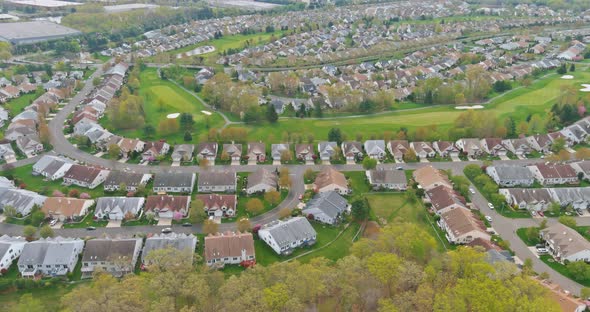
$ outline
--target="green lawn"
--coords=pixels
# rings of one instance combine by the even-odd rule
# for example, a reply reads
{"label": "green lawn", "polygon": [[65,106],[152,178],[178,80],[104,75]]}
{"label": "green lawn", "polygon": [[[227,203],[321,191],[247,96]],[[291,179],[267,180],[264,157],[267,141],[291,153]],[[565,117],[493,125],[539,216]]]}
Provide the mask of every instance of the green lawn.
{"label": "green lawn", "polygon": [[431,234],[436,240],[440,250],[443,251],[452,247],[446,240],[442,231],[436,226],[435,222],[421,202],[410,203],[407,200],[404,193],[372,193],[366,195],[371,211],[371,219],[375,220],[382,219],[387,223],[395,221],[413,223],[418,225]]}
{"label": "green lawn", "polygon": [[59,191],[63,193],[67,196],[69,191],[75,189],[79,191],[79,193],[88,193],[92,198],[96,198],[105,196],[104,190],[102,186],[99,186],[93,190],[75,186],[63,186],[61,178],[55,181],[44,181],[44,178],[40,176],[32,176],[32,170],[33,164],[12,169],[12,171],[1,171],[0,176],[7,176],[12,175],[20,181],[25,184],[25,188],[29,190],[34,191],[46,196],[52,196],[53,191]]}
{"label": "green lawn", "polygon": [[366,176],[365,171],[356,171],[352,172],[346,172],[344,173],[349,182],[350,186],[352,190],[352,195],[355,196],[364,194],[370,191],[370,186],[367,180]]}
{"label": "green lawn", "polygon": [[517,229],[516,233],[521,240],[528,246],[535,246],[538,242],[539,244],[540,239],[536,240],[532,240],[527,237],[526,232],[528,228],[521,228]]}
{"label": "green lawn", "polygon": [[[226,218],[222,219],[222,222],[234,222],[244,217],[250,218],[264,213],[274,208],[279,204],[273,205],[265,200],[264,199],[264,195],[253,195],[247,196],[246,194],[238,196],[238,202],[236,210],[236,216],[233,218]],[[248,201],[255,198],[257,198],[261,200],[265,208],[259,213],[253,214],[246,211],[246,206]],[[288,194],[288,190],[280,190],[281,197],[278,203],[281,203],[285,199]],[[289,208],[294,208],[293,206]]]}
{"label": "green lawn", "polygon": [[590,279],[577,279],[575,275],[570,272],[568,268],[564,265],[556,261],[549,255],[541,255],[540,258],[543,262],[556,271],[562,275],[583,285],[587,287],[590,287]]}
{"label": "green lawn", "polygon": [[[157,129],[160,122],[166,119],[168,114],[177,113],[191,113],[195,121],[195,125],[192,132],[193,138],[193,142],[206,139],[208,128],[220,128],[223,124],[223,120],[221,116],[215,113],[209,116],[201,111],[209,111],[197,99],[187,92],[170,81],[159,79],[156,68],[149,68],[141,72],[140,77],[141,86],[139,90],[139,94],[144,100],[145,124],[149,124],[153,126]],[[114,133],[125,137],[132,138],[151,139],[146,137],[141,129],[135,129],[125,130],[113,129],[106,115],[99,122]],[[184,133],[183,129],[177,132],[166,136],[161,135],[157,132],[152,139],[166,139],[170,145],[185,143],[183,139]],[[163,107],[157,107],[161,99]]]}
{"label": "green lawn", "polygon": [[[275,124],[263,123],[246,126],[250,130],[249,135],[250,140],[260,140],[275,143],[282,137],[283,133],[298,133],[304,136],[308,134],[314,135],[316,141],[327,139],[328,130],[337,126],[348,138],[354,138],[357,133],[362,133],[364,140],[373,135],[380,136],[385,131],[398,131],[402,126],[411,130],[418,127],[436,124],[441,133],[451,128],[454,121],[463,111],[456,110],[452,105],[448,106],[427,107],[406,111],[394,111],[380,115],[366,116],[351,118],[336,119],[332,118],[315,119],[283,118]],[[575,78],[571,80],[561,80],[558,75],[552,74],[536,82],[529,87],[511,91],[487,104],[484,109],[492,117],[503,118],[511,115],[518,122],[525,119],[530,114],[539,113],[544,114],[551,106],[559,95],[561,86],[566,85],[573,85],[578,86],[582,83],[590,83],[590,73],[580,71],[572,73]]]}
{"label": "green lawn", "polygon": [[334,227],[313,222],[311,223],[317,233],[317,238],[316,242],[313,246],[301,248],[297,248],[290,256],[278,256],[266,243],[259,239],[255,239],[255,250],[257,263],[266,266],[275,262],[286,261],[310,251],[315,251],[298,259],[301,261],[306,262],[313,258],[322,256],[331,260],[336,260],[348,254],[348,250],[352,244],[352,238],[358,230],[358,224],[352,223],[336,241],[327,247],[319,249],[334,240],[344,228],[344,225]]}
{"label": "green lawn", "polygon": [[41,288],[37,288],[29,290],[23,290],[4,293],[0,294],[0,306],[3,306],[2,311],[10,311],[17,304],[19,299],[23,294],[30,293],[32,294],[33,298],[40,300],[45,308],[46,311],[59,311],[61,306],[61,298],[75,288],[79,284],[72,284],[58,283],[51,286]]}
{"label": "green lawn", "polygon": [[4,105],[8,110],[9,111],[11,116],[15,116],[23,111],[24,108],[29,105],[37,98],[43,94],[43,92],[32,92],[34,93],[25,94],[20,96],[20,97],[13,99],[9,101]]}

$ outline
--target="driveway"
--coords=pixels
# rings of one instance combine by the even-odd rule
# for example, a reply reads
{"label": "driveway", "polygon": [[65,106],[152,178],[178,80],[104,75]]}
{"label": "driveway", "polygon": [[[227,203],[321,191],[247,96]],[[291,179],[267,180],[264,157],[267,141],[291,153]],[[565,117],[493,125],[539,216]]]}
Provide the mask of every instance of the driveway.
{"label": "driveway", "polygon": [[164,218],[160,218],[157,225],[160,226],[171,226],[172,224],[172,219]]}
{"label": "driveway", "polygon": [[510,160],[510,158],[506,155],[499,155],[500,160]]}
{"label": "driveway", "polygon": [[120,228],[121,226],[121,220],[109,220],[108,224],[105,226],[108,228]]}
{"label": "driveway", "polygon": [[424,163],[429,163],[430,161],[426,158],[420,158],[419,162]]}
{"label": "driveway", "polygon": [[461,159],[457,156],[452,156],[450,157],[452,162],[461,162]]}

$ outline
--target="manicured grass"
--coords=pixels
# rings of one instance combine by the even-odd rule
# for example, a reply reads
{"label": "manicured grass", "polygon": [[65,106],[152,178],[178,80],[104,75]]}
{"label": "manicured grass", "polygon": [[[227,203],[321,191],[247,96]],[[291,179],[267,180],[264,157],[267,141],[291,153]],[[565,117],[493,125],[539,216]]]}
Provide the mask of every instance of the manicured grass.
{"label": "manicured grass", "polygon": [[[357,133],[362,133],[365,139],[373,135],[381,136],[384,131],[397,131],[402,127],[412,130],[418,127],[436,124],[441,134],[452,127],[454,121],[463,111],[457,110],[452,106],[426,107],[409,111],[395,111],[379,115],[357,117],[342,119],[327,118],[319,119],[282,118],[276,124],[263,123],[245,126],[250,129],[249,136],[250,140],[260,140],[275,143],[282,137],[283,133],[298,133],[304,136],[311,133],[317,141],[326,139],[328,132],[331,128],[340,128],[343,134],[350,138],[354,138]],[[561,80],[559,75],[552,74],[534,83],[529,87],[511,91],[487,104],[483,110],[492,117],[501,118],[509,116],[513,117],[517,123],[525,119],[530,114],[544,114],[551,106],[560,93],[560,88],[565,85],[573,85],[577,87],[582,83],[590,83],[590,73],[581,71],[572,73],[575,78],[571,80]]]}
{"label": "manicured grass", "polygon": [[543,262],[556,271],[562,275],[579,283],[587,287],[590,287],[590,279],[577,279],[575,275],[570,272],[566,265],[564,265],[556,261],[549,255],[541,255],[540,258]]}
{"label": "manicured grass", "polygon": [[372,193],[365,196],[369,202],[371,218],[389,223],[395,221],[413,223],[421,227],[432,235],[436,240],[440,250],[450,249],[454,248],[446,240],[443,232],[437,227],[433,218],[428,213],[423,205],[420,201],[413,203],[408,202],[404,193]]}
{"label": "manicured grass", "polygon": [[369,185],[364,171],[355,171],[353,172],[348,172],[344,173],[349,182],[349,185],[352,190],[352,196],[360,195],[366,193],[370,191],[370,185]]}
{"label": "manicured grass", "polygon": [[20,96],[20,97],[13,99],[9,101],[4,105],[8,110],[9,111],[11,116],[15,116],[23,111],[24,108],[29,105],[37,98],[43,94],[43,92],[32,92],[34,93],[25,94]]}
{"label": "manicured grass", "polygon": [[[317,238],[316,243],[312,246],[301,248],[297,248],[290,256],[279,256],[263,241],[259,239],[255,239],[255,250],[257,263],[266,266],[276,262],[284,261],[313,250],[316,250],[334,240],[344,228],[344,225],[334,227],[313,222],[312,225],[317,233]],[[327,247],[318,251],[302,257],[302,261],[308,261],[312,258],[320,255],[332,260],[335,260],[347,254],[348,249],[352,243],[352,235],[357,232],[354,228],[358,229],[358,225],[353,225],[351,224],[341,236],[334,243]],[[342,249],[347,250],[344,253]],[[355,232],[352,234],[347,232]],[[349,241],[349,245],[345,243]],[[342,243],[338,241],[343,240]]]}
{"label": "manicured grass", "polygon": [[[220,128],[223,124],[223,119],[219,114],[215,113],[209,116],[201,111],[209,111],[196,98],[181,88],[170,81],[159,79],[156,68],[148,68],[141,72],[140,77],[141,86],[139,90],[139,94],[144,100],[145,125],[153,125],[156,129],[156,133],[151,139],[165,139],[172,145],[184,143],[184,131],[180,130],[175,133],[167,135],[161,135],[158,131],[158,126],[160,122],[166,119],[168,114],[177,113],[191,113],[195,121],[194,128],[192,131],[193,143],[199,140],[205,140],[209,128]],[[150,139],[145,137],[142,129],[132,129],[126,130],[114,129],[106,116],[101,119],[100,123],[114,133],[129,138],[133,138]],[[161,108],[158,103],[161,101],[163,104]]]}
{"label": "manicured grass", "polygon": [[528,246],[534,246],[540,241],[537,241],[531,240],[527,237],[526,232],[528,228],[521,228],[517,229],[516,233],[521,240]]}
{"label": "manicured grass", "polygon": [[61,178],[55,181],[44,181],[43,176],[32,176],[32,170],[33,164],[12,169],[12,172],[8,171],[4,171],[0,173],[1,176],[7,176],[12,173],[20,182],[25,184],[25,189],[37,192],[40,194],[47,196],[52,196],[53,191],[59,191],[63,193],[67,196],[69,191],[75,189],[79,191],[79,193],[88,193],[93,199],[105,196],[104,190],[102,186],[99,186],[92,190],[76,186],[63,186]]}
{"label": "manicured grass", "polygon": [[59,311],[61,306],[61,298],[75,288],[79,284],[72,284],[58,283],[49,287],[37,288],[29,290],[22,290],[0,294],[0,305],[3,311],[11,311],[18,303],[21,296],[28,293],[32,294],[33,298],[40,300],[45,308],[46,311]]}
{"label": "manicured grass", "polygon": [[[256,216],[272,210],[279,204],[273,205],[264,199],[264,195],[252,195],[248,196],[244,194],[238,196],[238,201],[236,215],[234,218],[224,218],[221,222],[234,222],[244,217],[248,218]],[[246,211],[246,206],[249,200],[253,199],[257,198],[262,201],[264,208],[260,213],[254,214]],[[278,203],[281,203],[285,199],[288,194],[288,190],[280,190],[281,197]],[[289,208],[294,208],[293,206]]]}

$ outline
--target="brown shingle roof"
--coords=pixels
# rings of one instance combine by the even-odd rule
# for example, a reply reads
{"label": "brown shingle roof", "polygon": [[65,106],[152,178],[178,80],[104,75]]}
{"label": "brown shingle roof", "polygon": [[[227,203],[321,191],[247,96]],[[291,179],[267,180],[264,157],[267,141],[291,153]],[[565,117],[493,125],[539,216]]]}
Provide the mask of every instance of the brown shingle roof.
{"label": "brown shingle roof", "polygon": [[255,255],[253,237],[251,233],[241,233],[225,232],[227,233],[216,235],[210,235],[205,238],[205,249],[204,253],[206,262],[207,261],[214,259],[224,258],[241,257],[242,253],[242,249],[246,251],[246,255]]}
{"label": "brown shingle roof", "polygon": [[321,189],[332,184],[335,184],[346,189],[348,184],[345,175],[340,172],[336,170],[331,167],[327,167],[320,172],[316,178],[314,184],[317,189]]}
{"label": "brown shingle roof", "polygon": [[87,200],[74,198],[56,197],[48,197],[44,203],[41,209],[45,214],[47,216],[54,214],[62,215],[68,217],[80,215],[85,204],[86,204]]}
{"label": "brown shingle roof", "polygon": [[145,211],[164,210],[175,211],[179,211],[187,207],[190,200],[190,196],[182,196],[160,195],[155,195],[151,196],[148,196],[145,206]]}

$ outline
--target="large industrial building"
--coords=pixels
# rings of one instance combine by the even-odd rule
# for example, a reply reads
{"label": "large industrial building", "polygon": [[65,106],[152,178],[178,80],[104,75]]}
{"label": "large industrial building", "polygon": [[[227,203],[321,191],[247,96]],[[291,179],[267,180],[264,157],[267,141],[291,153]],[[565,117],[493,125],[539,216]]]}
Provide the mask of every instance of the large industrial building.
{"label": "large industrial building", "polygon": [[14,45],[28,44],[59,39],[67,37],[81,35],[80,31],[47,21],[32,21],[29,22],[2,23],[0,29],[0,41],[6,41],[11,43]]}

